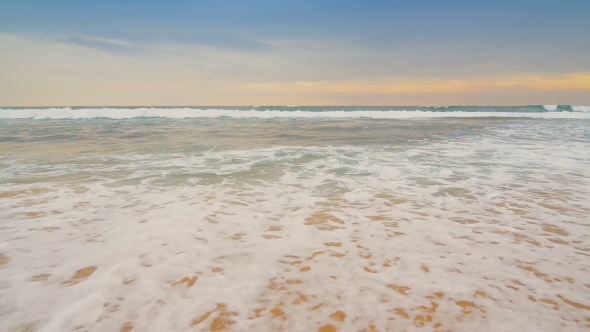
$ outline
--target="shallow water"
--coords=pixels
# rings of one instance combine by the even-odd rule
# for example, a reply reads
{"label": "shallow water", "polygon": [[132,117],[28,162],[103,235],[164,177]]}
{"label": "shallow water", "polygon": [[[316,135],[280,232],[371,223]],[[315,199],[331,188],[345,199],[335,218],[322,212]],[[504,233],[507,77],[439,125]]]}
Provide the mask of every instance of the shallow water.
{"label": "shallow water", "polygon": [[160,118],[48,120],[0,119],[0,330],[7,331],[316,331],[558,331],[583,331],[590,326],[590,119],[562,117],[538,118],[532,117],[423,117],[419,119],[307,118]]}

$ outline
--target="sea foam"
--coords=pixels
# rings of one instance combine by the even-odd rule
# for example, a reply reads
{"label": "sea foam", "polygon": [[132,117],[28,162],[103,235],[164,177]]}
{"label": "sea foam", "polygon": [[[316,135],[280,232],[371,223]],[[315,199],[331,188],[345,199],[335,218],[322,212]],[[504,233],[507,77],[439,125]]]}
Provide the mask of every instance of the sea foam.
{"label": "sea foam", "polygon": [[[72,143],[62,140],[47,145],[30,137],[37,131],[42,139],[49,130],[62,131],[60,124],[39,122],[2,153],[0,179],[0,330],[66,331],[80,329],[92,331],[184,331],[224,329],[238,331],[331,331],[445,329],[460,331],[583,331],[589,303],[587,288],[588,217],[590,213],[588,139],[580,122],[505,122],[475,131],[464,123],[445,134],[397,144],[249,147],[191,152],[176,146],[145,153],[120,153],[134,138],[108,142],[80,137]],[[94,130],[113,135],[113,125],[70,122],[69,126],[82,135]],[[247,127],[238,120],[216,122],[215,130],[225,126],[240,134]],[[122,126],[130,134],[146,130],[141,124]],[[14,135],[12,123],[0,123],[2,130]],[[172,126],[161,129],[173,138]],[[154,146],[169,136],[151,140]],[[339,131],[324,130],[327,138]]]}
{"label": "sea foam", "polygon": [[571,107],[574,112],[590,112],[590,106],[576,106],[572,105]]}
{"label": "sea foam", "polygon": [[[442,120],[405,122],[378,132],[390,142],[351,144],[353,138],[389,121],[355,121],[312,127],[308,121],[244,121],[237,119],[217,119],[206,122],[78,121],[0,122],[0,219],[0,330],[5,331],[201,331],[219,330],[240,331],[413,331],[421,328],[427,331],[585,331],[587,322],[590,194],[590,137],[586,120],[529,121],[517,119]],[[310,135],[327,144],[273,145],[250,147],[251,141],[270,132],[274,134],[268,143],[295,131],[304,143]],[[216,132],[235,132],[239,147],[223,147],[216,138],[205,150],[191,148]],[[185,135],[192,145],[179,144],[179,135]]]}
{"label": "sea foam", "polygon": [[556,111],[558,109],[558,105],[543,105],[544,108],[549,111]]}

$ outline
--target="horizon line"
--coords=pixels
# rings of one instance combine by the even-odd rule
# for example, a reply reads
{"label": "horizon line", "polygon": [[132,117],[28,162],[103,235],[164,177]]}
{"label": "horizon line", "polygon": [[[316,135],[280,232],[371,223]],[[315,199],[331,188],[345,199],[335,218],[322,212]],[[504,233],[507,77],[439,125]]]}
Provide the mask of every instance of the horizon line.
{"label": "horizon line", "polygon": [[250,107],[254,108],[267,107],[338,107],[516,107],[539,106],[590,106],[590,105],[576,104],[566,104],[560,103],[551,104],[546,103],[542,104],[527,104],[505,105],[477,105],[471,104],[457,105],[453,104],[441,105],[364,105],[360,104],[354,105],[348,105],[344,104],[340,105],[269,105],[262,104],[258,105],[48,105],[38,106],[34,105],[22,106],[0,106],[0,109],[18,109],[37,108],[41,109],[60,108],[98,108],[119,107],[142,108],[191,108],[202,107],[206,108],[219,107]]}

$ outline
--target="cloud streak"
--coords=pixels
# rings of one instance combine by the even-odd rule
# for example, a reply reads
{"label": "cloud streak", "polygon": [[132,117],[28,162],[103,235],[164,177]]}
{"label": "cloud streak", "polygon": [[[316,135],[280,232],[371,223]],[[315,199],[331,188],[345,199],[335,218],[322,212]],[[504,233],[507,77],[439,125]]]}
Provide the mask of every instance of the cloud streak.
{"label": "cloud streak", "polygon": [[122,52],[130,52],[136,50],[136,49],[132,44],[118,40],[112,40],[101,38],[84,37],[76,36],[73,36],[65,38],[60,38],[55,41],[59,42],[68,43],[79,46],[86,47],[106,52],[113,52],[117,53]]}
{"label": "cloud streak", "polygon": [[565,91],[580,92],[590,92],[590,73],[576,73],[572,74],[547,76],[539,75],[526,75],[492,78],[483,79],[479,78],[471,79],[448,79],[434,78],[417,80],[412,78],[393,78],[377,81],[354,81],[344,82],[332,81],[300,82],[271,82],[248,84],[244,86],[245,90],[264,91],[273,93],[316,94],[380,95],[420,94],[424,93],[469,94],[494,93],[508,92],[514,89],[522,89],[539,92]]}

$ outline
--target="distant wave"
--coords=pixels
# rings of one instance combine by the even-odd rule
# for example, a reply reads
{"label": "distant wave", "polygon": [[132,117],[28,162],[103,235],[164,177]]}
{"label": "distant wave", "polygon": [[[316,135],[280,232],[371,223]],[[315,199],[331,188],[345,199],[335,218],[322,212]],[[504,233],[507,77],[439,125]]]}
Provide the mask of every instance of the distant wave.
{"label": "distant wave", "polygon": [[504,117],[527,118],[590,118],[590,106],[562,106],[552,105],[534,106],[507,107],[475,107],[471,106],[427,107],[417,107],[404,109],[399,107],[386,108],[370,107],[299,107],[295,108],[289,107],[221,108],[96,108],[0,108],[0,119],[95,119],[99,118],[110,119],[155,118],[183,119],[188,118],[218,118],[222,117],[235,118],[357,118],[390,119],[433,118],[464,117]]}
{"label": "distant wave", "polygon": [[556,111],[558,109],[559,105],[543,105],[543,108],[547,110],[548,111]]}
{"label": "distant wave", "polygon": [[572,110],[572,111],[577,112],[590,112],[590,106],[571,106]]}

